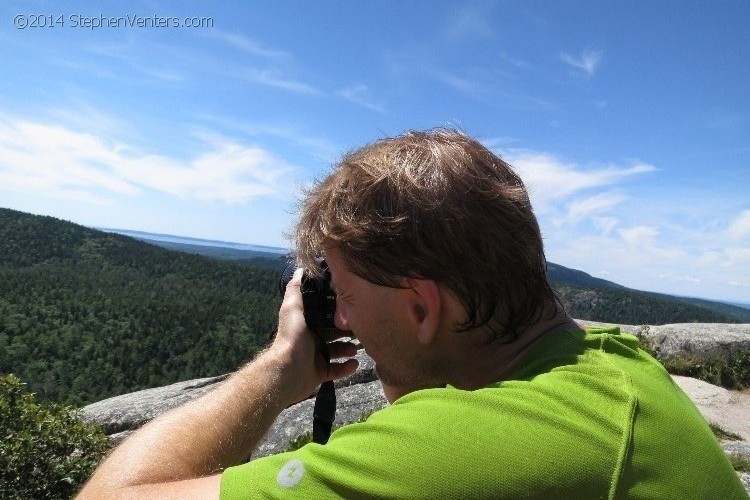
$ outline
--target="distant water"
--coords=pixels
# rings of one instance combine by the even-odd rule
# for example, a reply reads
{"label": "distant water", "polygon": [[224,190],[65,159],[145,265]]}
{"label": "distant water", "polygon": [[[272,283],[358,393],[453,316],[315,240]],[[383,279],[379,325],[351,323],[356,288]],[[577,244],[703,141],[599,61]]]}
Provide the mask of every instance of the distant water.
{"label": "distant water", "polygon": [[247,250],[272,253],[283,255],[290,253],[290,249],[260,245],[256,245],[239,243],[178,236],[165,234],[151,233],[141,231],[104,228],[94,228],[101,231],[115,233],[140,239],[195,245],[229,248],[240,250]]}

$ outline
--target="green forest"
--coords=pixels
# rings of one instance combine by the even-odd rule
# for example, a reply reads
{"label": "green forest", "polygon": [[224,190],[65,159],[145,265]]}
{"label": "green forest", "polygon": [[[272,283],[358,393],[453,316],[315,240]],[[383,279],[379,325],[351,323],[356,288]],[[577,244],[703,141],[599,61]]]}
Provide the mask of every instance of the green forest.
{"label": "green forest", "polygon": [[[275,324],[279,303],[277,288],[280,261],[276,258],[259,267],[260,258],[247,262],[221,260],[194,254],[169,250],[118,234],[102,232],[53,218],[0,209],[0,375],[11,373],[21,378],[40,399],[80,406],[115,395],[189,379],[216,375],[233,371],[265,344]],[[556,266],[566,282],[553,283],[573,317],[613,323],[636,324],[659,324],[681,322],[735,322],[734,318],[686,303],[614,286],[596,288],[597,281],[586,287],[585,273]]]}
{"label": "green forest", "polygon": [[170,251],[119,235],[97,231],[49,217],[35,216],[0,208],[0,374],[12,373],[20,377],[38,397],[79,406],[118,394],[193,378],[216,375],[234,370],[264,345],[275,324],[279,301],[277,290],[278,271],[216,260],[201,256]]}
{"label": "green forest", "polygon": [[563,300],[569,313],[575,318],[618,324],[640,325],[644,324],[655,325],[675,323],[738,323],[737,319],[678,300],[625,288],[618,289],[610,288],[600,289],[579,287],[553,282],[553,288]]}

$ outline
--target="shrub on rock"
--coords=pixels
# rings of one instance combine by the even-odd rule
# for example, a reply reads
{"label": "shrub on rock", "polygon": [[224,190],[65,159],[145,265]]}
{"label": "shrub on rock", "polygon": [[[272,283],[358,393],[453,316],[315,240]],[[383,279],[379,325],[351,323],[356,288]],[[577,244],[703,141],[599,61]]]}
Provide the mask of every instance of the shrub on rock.
{"label": "shrub on rock", "polygon": [[55,499],[72,497],[91,474],[108,449],[108,441],[100,426],[79,421],[76,409],[57,404],[36,402],[34,395],[26,392],[20,379],[12,375],[0,376],[0,499]]}

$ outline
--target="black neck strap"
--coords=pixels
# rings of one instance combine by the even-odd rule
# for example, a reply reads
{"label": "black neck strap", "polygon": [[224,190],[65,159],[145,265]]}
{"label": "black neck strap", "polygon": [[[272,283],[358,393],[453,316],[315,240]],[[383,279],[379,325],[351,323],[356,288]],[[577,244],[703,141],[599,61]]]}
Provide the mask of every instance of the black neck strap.
{"label": "black neck strap", "polygon": [[[333,381],[328,381],[321,385],[316,396],[313,414],[313,442],[320,444],[326,444],[330,436],[335,418],[336,404],[336,397]],[[326,363],[330,363],[330,353],[326,342],[317,332],[317,321],[316,312],[321,304],[317,304],[318,294],[313,290],[309,290],[303,283],[302,290],[304,316],[308,326],[313,332],[316,342],[316,348],[323,356]]]}

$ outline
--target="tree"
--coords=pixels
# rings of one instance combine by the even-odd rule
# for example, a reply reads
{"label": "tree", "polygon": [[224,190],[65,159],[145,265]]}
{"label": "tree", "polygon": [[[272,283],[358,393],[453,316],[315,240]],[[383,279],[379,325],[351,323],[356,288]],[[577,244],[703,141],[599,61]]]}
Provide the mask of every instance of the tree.
{"label": "tree", "polygon": [[76,411],[69,407],[57,404],[37,403],[33,394],[24,392],[22,380],[12,375],[0,377],[0,475],[0,499],[64,499],[71,498],[91,474],[108,449],[108,441],[100,426],[81,422]]}

